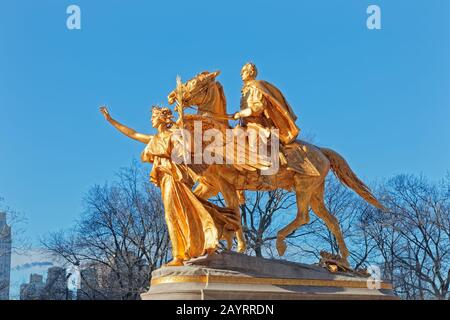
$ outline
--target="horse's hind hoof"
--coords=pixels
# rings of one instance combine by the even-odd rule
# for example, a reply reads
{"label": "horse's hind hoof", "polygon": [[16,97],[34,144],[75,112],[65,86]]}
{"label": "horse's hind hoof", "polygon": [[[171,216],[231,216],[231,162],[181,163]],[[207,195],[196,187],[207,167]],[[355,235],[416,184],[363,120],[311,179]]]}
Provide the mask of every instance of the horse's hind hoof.
{"label": "horse's hind hoof", "polygon": [[277,241],[276,245],[279,256],[283,256],[285,252],[287,247],[286,243],[282,240],[277,240]]}

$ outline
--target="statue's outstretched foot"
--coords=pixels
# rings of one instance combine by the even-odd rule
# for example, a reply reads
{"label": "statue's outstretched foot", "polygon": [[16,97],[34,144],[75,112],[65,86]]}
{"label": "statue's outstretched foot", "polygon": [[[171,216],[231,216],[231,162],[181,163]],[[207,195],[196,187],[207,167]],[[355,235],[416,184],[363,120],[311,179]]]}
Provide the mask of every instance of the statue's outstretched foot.
{"label": "statue's outstretched foot", "polygon": [[184,265],[183,260],[179,258],[176,258],[171,261],[165,264],[164,266],[168,267],[173,266],[182,266]]}
{"label": "statue's outstretched foot", "polygon": [[279,256],[283,256],[286,250],[287,246],[284,240],[277,239],[276,245]]}

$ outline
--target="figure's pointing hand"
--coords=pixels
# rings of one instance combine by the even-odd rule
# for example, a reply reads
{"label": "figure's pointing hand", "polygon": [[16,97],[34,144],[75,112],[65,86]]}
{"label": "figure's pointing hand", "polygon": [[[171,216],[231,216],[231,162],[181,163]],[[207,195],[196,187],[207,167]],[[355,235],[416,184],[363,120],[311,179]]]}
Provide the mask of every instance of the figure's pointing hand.
{"label": "figure's pointing hand", "polygon": [[239,112],[236,112],[233,117],[236,121],[237,120],[241,118],[241,116]]}
{"label": "figure's pointing hand", "polygon": [[101,106],[100,109],[101,112],[104,116],[106,120],[109,120],[111,117],[106,107],[105,106]]}

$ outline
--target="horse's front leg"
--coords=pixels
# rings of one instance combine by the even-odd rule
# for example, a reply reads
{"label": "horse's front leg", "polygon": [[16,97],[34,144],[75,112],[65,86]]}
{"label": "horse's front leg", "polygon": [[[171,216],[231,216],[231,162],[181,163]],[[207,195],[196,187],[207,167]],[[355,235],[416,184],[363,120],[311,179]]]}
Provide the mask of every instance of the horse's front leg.
{"label": "horse's front leg", "polygon": [[240,202],[237,191],[233,184],[229,183],[222,178],[221,185],[221,192],[228,207],[232,209],[235,213],[239,221],[239,227],[236,232],[237,244],[237,252],[242,253],[246,250],[246,242],[242,227],[241,221]]}

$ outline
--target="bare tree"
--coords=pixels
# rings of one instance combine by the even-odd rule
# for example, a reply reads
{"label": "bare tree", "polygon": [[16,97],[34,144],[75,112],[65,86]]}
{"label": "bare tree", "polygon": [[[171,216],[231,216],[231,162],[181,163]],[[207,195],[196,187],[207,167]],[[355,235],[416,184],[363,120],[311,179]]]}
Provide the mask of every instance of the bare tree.
{"label": "bare tree", "polygon": [[[351,191],[344,187],[333,177],[329,177],[326,184],[325,201],[330,212],[337,217],[351,254],[350,261],[354,268],[358,269],[373,265],[379,266],[382,271],[382,277],[393,283],[396,294],[406,299],[449,299],[450,273],[450,174],[440,183],[430,183],[425,178],[405,175],[400,175],[374,188],[388,211],[384,212],[367,204]],[[246,192],[247,202],[242,207],[242,218],[249,249],[257,256],[276,256],[273,243],[279,226],[289,220],[295,213],[295,197],[287,192],[279,190],[270,192]],[[335,239],[323,222],[311,212],[311,221],[289,236],[290,259],[305,262],[318,262],[321,249],[336,254],[340,252]]]}
{"label": "bare tree", "polygon": [[[448,299],[450,280],[450,173],[440,184],[432,184],[422,177],[400,175],[378,186],[377,193],[389,212],[383,212],[367,204],[333,178],[329,178],[326,186],[325,201],[328,208],[338,219],[351,254],[351,264],[355,269],[375,264],[381,267],[385,279],[392,281],[397,294],[406,299]],[[85,267],[80,277],[85,298],[106,299],[136,299],[148,285],[149,273],[168,259],[169,243],[159,191],[148,183],[142,171],[134,164],[131,168],[119,171],[117,182],[110,185],[92,187],[85,199],[85,212],[72,231],[51,234],[44,243],[48,250],[71,265]],[[268,192],[246,192],[247,201],[241,208],[243,225],[249,252],[257,256],[276,257],[274,242],[278,229],[296,214],[295,195],[289,192],[277,190]],[[336,241],[323,222],[311,212],[311,221],[288,237],[288,257],[296,261],[317,262],[321,250],[340,253]],[[224,205],[223,199],[217,198],[218,203]]]}
{"label": "bare tree", "polygon": [[68,232],[51,233],[42,243],[55,257],[59,257],[68,264],[83,269],[80,273],[81,289],[80,295],[85,299],[138,299],[140,294],[148,288],[150,275],[153,270],[157,268],[168,259],[169,241],[164,219],[164,213],[159,190],[148,182],[148,178],[135,161],[130,168],[120,170],[117,176],[117,181],[110,185],[94,186],[88,193],[84,200],[85,209],[81,218],[74,229]]}
{"label": "bare tree", "polygon": [[[247,253],[262,257],[262,256],[273,257],[277,255],[274,241],[277,237],[277,232],[283,227],[284,223],[295,215],[297,211],[295,194],[281,189],[270,191],[245,191],[245,204],[241,205],[241,216],[243,229],[247,245]],[[225,202],[221,196],[218,196],[212,200],[220,206],[226,206]],[[305,234],[299,232],[295,232],[287,237],[287,241],[292,240]]]}
{"label": "bare tree", "polygon": [[[338,219],[351,255],[351,262],[354,269],[375,265],[380,266],[383,273],[383,278],[392,281],[397,294],[406,299],[449,299],[450,268],[450,174],[440,184],[432,184],[422,177],[399,175],[378,187],[378,196],[389,210],[383,212],[366,204],[350,191],[336,182],[334,178],[328,179],[325,195],[326,206]],[[326,247],[333,253],[338,253],[338,247],[334,238],[323,223],[312,219],[310,224],[301,228],[312,231],[300,241],[292,243],[306,253],[317,259],[320,249]]]}
{"label": "bare tree", "polygon": [[241,206],[243,229],[246,237],[248,248],[254,252],[256,256],[263,257],[263,251],[268,255],[272,257],[274,254],[273,243],[276,238],[277,227],[280,226],[278,222],[283,220],[287,212],[291,210],[296,210],[295,194],[280,189],[278,190],[264,192],[260,191],[252,192],[246,192],[246,203]]}
{"label": "bare tree", "polygon": [[[356,269],[364,268],[369,264],[372,257],[375,254],[376,244],[367,232],[365,228],[366,223],[365,218],[367,212],[372,208],[353,192],[344,186],[333,176],[329,176],[326,181],[325,196],[325,203],[328,209],[338,220],[351,255],[350,260],[351,265]],[[324,250],[333,254],[339,254],[339,247],[335,238],[323,221],[316,216],[310,209],[310,222],[299,229],[300,233],[292,234],[289,244],[294,247],[297,252],[296,256],[301,258],[302,262],[316,263],[320,258],[320,252]]]}
{"label": "bare tree", "polygon": [[371,224],[368,230],[375,241],[384,261],[384,271],[388,278],[394,282],[394,286],[398,294],[407,299],[449,299],[450,271],[450,179],[448,175],[440,184],[432,184],[423,177],[417,177],[410,175],[399,175],[390,180],[385,184],[383,192],[384,202],[389,209],[389,213],[379,213],[373,215]]}

